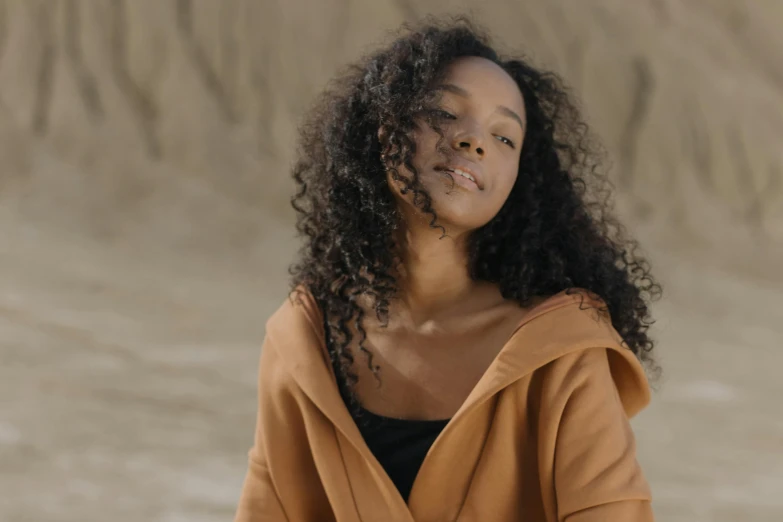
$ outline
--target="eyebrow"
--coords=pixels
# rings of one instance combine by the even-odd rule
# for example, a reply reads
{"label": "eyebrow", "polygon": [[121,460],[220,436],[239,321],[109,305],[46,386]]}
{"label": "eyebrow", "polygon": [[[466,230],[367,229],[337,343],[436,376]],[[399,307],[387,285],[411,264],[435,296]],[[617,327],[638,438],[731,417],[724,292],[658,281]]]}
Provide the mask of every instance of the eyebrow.
{"label": "eyebrow", "polygon": [[[449,92],[465,98],[470,98],[471,94],[463,88],[453,84],[441,84],[435,89]],[[513,110],[503,105],[498,105],[497,110],[502,114],[517,121],[524,133],[525,125],[521,117]]]}

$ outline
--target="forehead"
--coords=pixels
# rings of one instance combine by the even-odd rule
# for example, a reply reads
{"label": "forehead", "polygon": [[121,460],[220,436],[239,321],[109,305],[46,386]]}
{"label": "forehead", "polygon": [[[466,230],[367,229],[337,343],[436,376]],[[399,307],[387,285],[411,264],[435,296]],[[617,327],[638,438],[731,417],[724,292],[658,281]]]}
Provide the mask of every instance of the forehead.
{"label": "forehead", "polygon": [[520,112],[524,112],[524,100],[519,88],[513,78],[497,64],[489,60],[478,57],[463,57],[457,59],[447,66],[443,82],[456,85],[468,91],[471,95],[507,106]]}

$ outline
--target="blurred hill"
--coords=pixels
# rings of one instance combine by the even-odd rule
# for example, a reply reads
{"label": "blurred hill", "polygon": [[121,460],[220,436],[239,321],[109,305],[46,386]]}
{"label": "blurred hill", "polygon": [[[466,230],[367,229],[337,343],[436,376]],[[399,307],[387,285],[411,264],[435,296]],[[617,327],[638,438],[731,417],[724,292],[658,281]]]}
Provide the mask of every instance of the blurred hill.
{"label": "blurred hill", "polygon": [[[2,201],[19,217],[117,242],[172,241],[198,249],[246,248],[269,230],[261,217],[289,220],[289,173],[296,123],[315,95],[338,68],[388,37],[388,30],[421,13],[453,12],[441,2],[283,2],[183,0],[91,1],[3,0],[0,75],[3,182]],[[674,234],[710,242],[725,241],[725,227],[764,240],[783,241],[783,32],[775,30],[783,19],[783,5],[776,1],[653,1],[630,3],[617,0],[586,2],[489,2],[474,14],[494,32],[506,50],[527,54],[537,63],[563,74],[582,101],[589,120],[603,139],[614,161],[611,166],[629,217]]]}
{"label": "blurred hill", "polygon": [[[466,12],[467,2],[250,0],[0,0],[0,339],[0,520],[103,520],[107,509],[113,520],[226,520],[234,508],[252,428],[257,349],[266,316],[277,306],[286,287],[285,269],[296,247],[288,201],[297,122],[314,97],[340,67],[389,39],[389,30],[425,14]],[[472,5],[474,17],[496,35],[502,49],[562,74],[581,100],[588,120],[608,148],[620,213],[648,251],[670,293],[659,309],[662,362],[669,377],[655,406],[638,421],[641,456],[651,478],[662,520],[780,520],[783,429],[773,397],[781,393],[775,370],[781,362],[783,291],[783,96],[783,1],[655,0],[637,1],[498,0]],[[743,422],[726,429],[728,415]]]}

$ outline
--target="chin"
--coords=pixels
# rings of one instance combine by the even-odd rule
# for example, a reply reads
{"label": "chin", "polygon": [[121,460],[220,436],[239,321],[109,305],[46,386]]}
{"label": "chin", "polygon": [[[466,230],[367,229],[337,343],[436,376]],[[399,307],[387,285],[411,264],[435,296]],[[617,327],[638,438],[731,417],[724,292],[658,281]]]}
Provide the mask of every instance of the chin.
{"label": "chin", "polygon": [[[432,206],[437,215],[436,225],[444,226],[448,235],[462,233],[480,228],[486,224],[496,215],[499,210],[493,203],[488,192],[466,190],[458,186],[452,186],[448,180],[444,180],[438,175],[432,176],[425,175],[421,178],[425,189],[432,199]],[[413,207],[411,192],[404,196],[396,189],[396,197]],[[421,214],[428,224],[432,216],[426,214]],[[417,208],[414,212],[421,213],[421,209]]]}
{"label": "chin", "polygon": [[433,207],[437,215],[437,224],[444,226],[448,233],[470,231],[480,228],[488,223],[496,213],[464,198],[455,199],[449,195],[444,196],[440,194],[433,196]]}

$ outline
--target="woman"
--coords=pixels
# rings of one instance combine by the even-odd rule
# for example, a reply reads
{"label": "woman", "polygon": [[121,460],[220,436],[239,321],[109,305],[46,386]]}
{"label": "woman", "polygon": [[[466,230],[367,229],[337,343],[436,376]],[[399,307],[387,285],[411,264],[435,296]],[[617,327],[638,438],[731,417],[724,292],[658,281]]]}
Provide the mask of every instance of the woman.
{"label": "woman", "polygon": [[462,20],[410,30],[351,70],[326,93],[302,130],[300,159],[293,170],[298,189],[293,201],[305,245],[292,272],[292,295],[269,320],[260,365],[258,425],[236,521],[494,521],[652,521],[649,488],[638,466],[628,418],[646,405],[650,396],[642,363],[651,363],[648,303],[661,293],[632,243],[621,238],[622,229],[609,213],[607,181],[595,172],[584,127],[557,78],[516,59],[503,60],[467,22]]}

